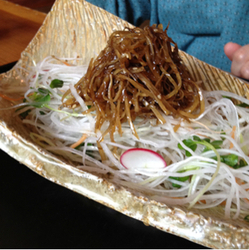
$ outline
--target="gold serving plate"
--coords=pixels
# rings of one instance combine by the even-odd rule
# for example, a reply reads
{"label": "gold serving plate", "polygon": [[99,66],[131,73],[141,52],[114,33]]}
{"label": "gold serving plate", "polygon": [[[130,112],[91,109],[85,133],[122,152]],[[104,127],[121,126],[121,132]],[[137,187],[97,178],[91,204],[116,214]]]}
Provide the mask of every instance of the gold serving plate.
{"label": "gold serving plate", "polygon": [[[143,221],[146,225],[150,225],[157,228],[211,248],[249,248],[249,223],[243,220],[243,216],[236,220],[224,219],[224,211],[220,207],[202,210],[193,209],[189,210],[179,206],[172,206],[154,201],[147,194],[115,185],[109,179],[79,170],[62,159],[46,151],[31,141],[28,128],[22,125],[18,119],[13,116],[14,110],[0,111],[0,147],[11,156],[40,175],[56,183],[105,205],[135,219]],[[0,76],[0,87],[3,91],[7,87],[27,84],[24,79],[27,75],[25,69],[49,55],[53,55],[57,57],[73,57],[77,55],[83,58],[80,64],[88,65],[91,58],[96,56],[105,46],[109,36],[115,30],[121,30],[125,27],[134,27],[117,17],[83,0],[57,0],[45,20],[39,31],[22,54],[16,66],[10,71]],[[183,52],[180,52],[181,57],[195,80],[202,80],[205,90],[214,90],[221,89],[234,92],[249,99],[249,88],[247,83],[227,73],[211,66]],[[12,103],[3,99],[0,102],[0,108],[9,107]],[[23,68],[20,73],[17,67]]]}

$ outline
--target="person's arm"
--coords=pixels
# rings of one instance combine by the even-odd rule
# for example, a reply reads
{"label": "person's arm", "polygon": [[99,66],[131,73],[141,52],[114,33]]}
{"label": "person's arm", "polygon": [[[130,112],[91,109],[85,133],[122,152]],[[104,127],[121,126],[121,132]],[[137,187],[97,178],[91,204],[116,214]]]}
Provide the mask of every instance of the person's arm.
{"label": "person's arm", "polygon": [[101,8],[106,10],[107,11],[136,26],[140,26],[144,21],[150,19],[150,11],[151,7],[150,0],[87,0],[88,2]]}
{"label": "person's arm", "polygon": [[232,62],[231,67],[231,73],[235,75],[236,76],[246,79],[249,79],[249,44],[244,46],[242,46],[236,43],[228,42],[224,47],[224,51],[226,55],[231,61]]}

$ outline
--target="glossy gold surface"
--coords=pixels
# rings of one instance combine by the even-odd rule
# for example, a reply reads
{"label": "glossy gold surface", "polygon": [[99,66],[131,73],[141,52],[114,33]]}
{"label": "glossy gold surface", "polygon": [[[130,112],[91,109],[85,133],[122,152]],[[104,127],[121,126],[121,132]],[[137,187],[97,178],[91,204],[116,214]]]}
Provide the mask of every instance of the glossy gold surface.
{"label": "glossy gold surface", "polygon": [[[128,190],[120,186],[114,185],[111,180],[82,171],[46,151],[33,143],[29,137],[28,128],[22,125],[17,117],[13,117],[14,110],[2,111],[0,113],[0,148],[40,175],[56,183],[90,198],[129,216],[142,221],[146,224],[212,248],[249,248],[249,224],[243,220],[243,215],[238,220],[224,219],[222,209],[218,207],[214,209],[199,210],[193,209],[189,211],[185,208],[168,206],[150,199],[148,194],[140,193],[135,190]],[[83,58],[82,64],[87,65],[90,59],[95,56],[103,49],[110,34],[115,30],[131,25],[120,19],[82,0],[57,0],[37,34],[22,54],[18,64],[25,69],[47,56],[52,55],[59,57],[69,57],[77,55]],[[204,88],[208,90],[221,89],[228,90],[249,98],[249,89],[247,84],[239,79],[235,78],[229,74],[204,63],[182,52],[180,53],[190,72],[196,80],[202,80]],[[25,80],[26,74],[24,69],[20,75],[15,68],[0,77],[0,88],[13,87],[26,84]],[[0,108],[9,107],[11,103],[1,99]]]}

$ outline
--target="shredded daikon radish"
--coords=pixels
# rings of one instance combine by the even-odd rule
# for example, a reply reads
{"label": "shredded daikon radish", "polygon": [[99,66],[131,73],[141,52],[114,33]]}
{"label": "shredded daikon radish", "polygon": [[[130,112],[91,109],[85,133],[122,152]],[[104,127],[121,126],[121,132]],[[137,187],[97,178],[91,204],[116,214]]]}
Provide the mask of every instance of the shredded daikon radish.
{"label": "shredded daikon radish", "polygon": [[[61,155],[73,162],[79,169],[99,175],[107,175],[115,183],[136,191],[145,192],[148,197],[172,205],[194,206],[199,209],[203,209],[221,205],[224,209],[224,213],[226,217],[238,218],[241,210],[244,213],[249,210],[249,159],[248,155],[249,139],[249,108],[235,105],[227,96],[249,105],[249,100],[232,93],[222,91],[204,92],[205,110],[198,118],[186,121],[181,118],[176,118],[160,113],[167,123],[156,125],[151,119],[143,122],[137,118],[134,123],[138,137],[134,136],[127,122],[122,125],[122,136],[117,132],[113,133],[115,142],[110,140],[110,136],[106,134],[101,144],[106,160],[102,161],[98,147],[98,140],[109,125],[107,121],[102,127],[103,131],[95,132],[95,117],[93,112],[84,113],[88,106],[79,96],[74,86],[87,70],[85,66],[68,66],[63,63],[64,60],[73,61],[73,58],[62,58],[58,60],[53,57],[47,57],[29,70],[29,88],[25,94],[26,102],[20,105],[17,115],[28,111],[30,106],[30,111],[22,121],[29,126],[33,126],[32,137],[34,141],[55,154]],[[127,169],[120,163],[119,159],[123,152],[132,148],[144,148],[152,150],[163,156],[167,164],[164,169],[150,168],[139,168]],[[69,89],[80,104],[76,109],[63,108],[61,104],[63,94]],[[34,95],[46,97],[50,100],[36,106]],[[50,83],[55,79],[63,80],[63,86],[59,88],[51,88]],[[81,145],[74,149],[69,147],[81,138],[86,133],[87,137]],[[179,126],[177,130],[173,130],[175,126]],[[195,146],[191,148],[190,144]]]}

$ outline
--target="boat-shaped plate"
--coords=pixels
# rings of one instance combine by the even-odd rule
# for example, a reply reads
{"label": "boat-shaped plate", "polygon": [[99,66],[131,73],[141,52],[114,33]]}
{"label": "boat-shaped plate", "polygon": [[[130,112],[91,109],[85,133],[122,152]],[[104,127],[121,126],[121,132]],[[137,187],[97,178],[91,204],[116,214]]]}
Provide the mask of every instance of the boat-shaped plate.
{"label": "boat-shaped plate", "polygon": [[[0,111],[0,148],[19,161],[40,175],[51,181],[92,199],[133,218],[166,232],[171,233],[208,247],[215,248],[249,248],[249,223],[243,220],[243,216],[236,220],[224,219],[224,213],[220,207],[204,210],[187,209],[178,206],[174,207],[154,201],[144,193],[126,189],[121,186],[113,184],[110,179],[99,176],[79,170],[62,159],[46,151],[33,143],[29,136],[28,128],[21,124],[19,120],[12,117],[14,110],[10,111]],[[87,65],[92,57],[96,56],[105,46],[108,38],[114,30],[121,30],[125,27],[133,27],[129,23],[83,0],[57,0],[48,14],[43,24],[28,46],[23,52],[20,59],[15,67],[7,73],[0,75],[0,88],[4,89],[6,85],[13,86],[26,84],[25,79],[27,75],[26,68],[50,55],[54,55],[58,57],[72,57],[76,54],[84,59],[79,63]],[[209,65],[183,52],[180,52],[181,57],[195,80],[201,80],[206,90],[214,90],[221,89],[234,92],[249,99],[249,89],[247,83],[227,73]],[[2,99],[0,103],[0,108],[12,106],[9,101]],[[16,67],[23,68],[21,74]]]}

